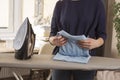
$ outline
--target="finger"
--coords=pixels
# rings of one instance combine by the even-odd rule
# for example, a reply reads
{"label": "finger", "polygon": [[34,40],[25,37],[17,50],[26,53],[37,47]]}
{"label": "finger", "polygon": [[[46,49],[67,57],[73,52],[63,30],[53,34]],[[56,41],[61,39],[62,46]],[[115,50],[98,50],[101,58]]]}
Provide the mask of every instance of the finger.
{"label": "finger", "polygon": [[91,41],[87,39],[85,40],[80,40],[77,42],[82,43],[89,43]]}
{"label": "finger", "polygon": [[91,41],[88,39],[84,40],[80,40],[78,41],[82,43],[89,42]]}
{"label": "finger", "polygon": [[61,41],[67,40],[68,39],[62,36],[60,36],[57,38]]}
{"label": "finger", "polygon": [[65,40],[60,43],[63,45],[68,41],[66,40]]}
{"label": "finger", "polygon": [[60,39],[58,43],[62,46],[63,45],[68,41],[65,39],[61,40],[60,42]]}
{"label": "finger", "polygon": [[90,46],[92,44],[89,42],[78,42],[79,45],[86,46]]}
{"label": "finger", "polygon": [[61,41],[59,42],[65,41],[68,39],[62,38],[58,40]]}
{"label": "finger", "polygon": [[89,49],[90,51],[91,47],[89,46],[79,46],[82,48]]}
{"label": "finger", "polygon": [[64,38],[61,36],[57,36],[58,39]]}

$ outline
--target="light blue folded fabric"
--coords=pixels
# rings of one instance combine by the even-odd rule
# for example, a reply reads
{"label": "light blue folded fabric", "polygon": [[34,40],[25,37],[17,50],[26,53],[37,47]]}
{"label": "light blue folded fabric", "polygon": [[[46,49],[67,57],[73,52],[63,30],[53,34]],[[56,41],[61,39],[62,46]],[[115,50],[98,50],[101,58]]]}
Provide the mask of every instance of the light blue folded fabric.
{"label": "light blue folded fabric", "polygon": [[67,38],[68,39],[67,43],[59,48],[59,52],[52,58],[55,60],[59,60],[72,62],[87,63],[88,63],[88,62],[91,57],[89,54],[89,50],[88,49],[80,48],[77,43],[78,40],[83,40],[88,39],[84,36],[86,35],[76,36],[71,35],[63,30],[62,30],[60,31],[59,31],[57,35],[59,36],[60,35]]}

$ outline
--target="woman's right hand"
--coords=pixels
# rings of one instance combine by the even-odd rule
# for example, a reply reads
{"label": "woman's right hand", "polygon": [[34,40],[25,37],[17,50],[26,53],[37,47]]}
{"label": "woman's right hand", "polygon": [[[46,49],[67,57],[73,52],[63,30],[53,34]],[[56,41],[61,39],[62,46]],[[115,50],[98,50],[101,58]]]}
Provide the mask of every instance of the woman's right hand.
{"label": "woman's right hand", "polygon": [[49,42],[53,45],[57,46],[61,46],[65,44],[67,42],[67,38],[66,38],[62,36],[52,36],[49,38]]}

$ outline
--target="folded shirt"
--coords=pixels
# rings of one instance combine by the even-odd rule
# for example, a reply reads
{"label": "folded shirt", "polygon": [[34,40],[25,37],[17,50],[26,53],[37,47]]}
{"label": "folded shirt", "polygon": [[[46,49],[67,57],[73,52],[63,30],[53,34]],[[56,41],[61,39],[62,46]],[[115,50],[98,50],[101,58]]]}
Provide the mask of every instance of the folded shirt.
{"label": "folded shirt", "polygon": [[86,35],[76,36],[71,35],[63,30],[62,30],[58,32],[57,35],[58,37],[60,35],[67,38],[68,40],[66,44],[60,47],[58,53],[52,58],[55,60],[59,60],[72,62],[87,63],[88,63],[88,62],[91,57],[89,54],[89,50],[84,48],[80,48],[80,46],[78,46],[77,41],[79,40],[83,40],[88,39],[84,36]]}

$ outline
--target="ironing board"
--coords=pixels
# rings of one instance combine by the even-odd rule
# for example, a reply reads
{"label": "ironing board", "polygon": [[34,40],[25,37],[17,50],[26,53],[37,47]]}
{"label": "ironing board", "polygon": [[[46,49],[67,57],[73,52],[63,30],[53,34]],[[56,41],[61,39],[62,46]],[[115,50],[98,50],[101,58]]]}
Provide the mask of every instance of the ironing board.
{"label": "ironing board", "polygon": [[24,60],[19,60],[14,58],[14,52],[13,54],[9,53],[0,53],[0,67],[8,67],[23,68],[34,69],[32,68],[36,69],[34,68],[39,69],[60,69],[71,70],[69,69],[75,70],[79,70],[77,69],[82,70],[120,70],[120,59],[111,58],[103,57],[94,57],[96,56],[91,57],[91,58],[87,64],[75,63],[69,62],[59,61],[55,61],[51,58],[53,58],[53,55],[39,55],[35,54],[30,58],[32,59]]}

